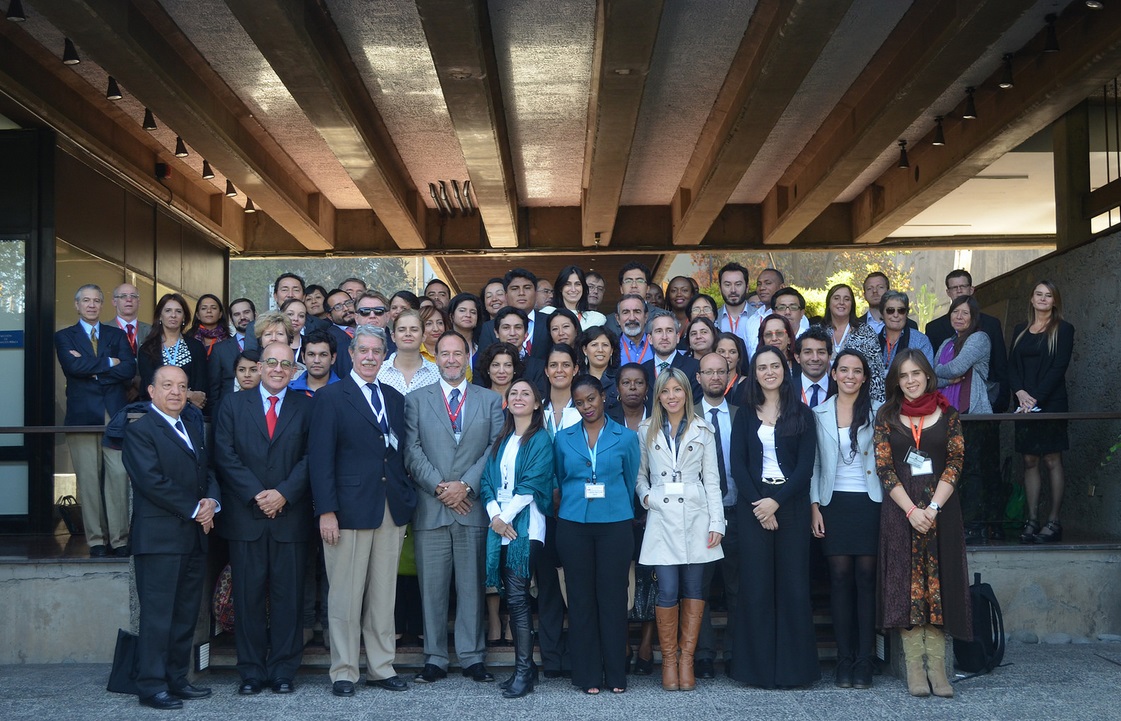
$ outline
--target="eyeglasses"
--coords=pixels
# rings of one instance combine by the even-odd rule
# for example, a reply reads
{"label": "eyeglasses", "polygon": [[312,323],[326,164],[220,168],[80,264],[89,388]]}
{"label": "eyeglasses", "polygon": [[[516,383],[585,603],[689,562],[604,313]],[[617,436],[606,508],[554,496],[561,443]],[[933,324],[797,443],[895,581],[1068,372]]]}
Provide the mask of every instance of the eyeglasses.
{"label": "eyeglasses", "polygon": [[279,360],[275,358],[271,358],[261,361],[263,364],[272,369],[279,367],[285,370],[289,370],[295,367],[295,365],[292,361],[284,360]]}
{"label": "eyeglasses", "polygon": [[338,312],[343,310],[354,306],[354,300],[348,300],[343,302],[337,303],[330,307],[330,310]]}
{"label": "eyeglasses", "polygon": [[947,288],[948,291],[957,291],[966,290],[972,286],[969,284],[964,284],[960,285],[948,285]]}
{"label": "eyeglasses", "polygon": [[717,377],[726,376],[728,372],[727,370],[712,369],[708,370],[699,371],[698,374],[707,377]]}
{"label": "eyeglasses", "polygon": [[775,330],[773,331],[768,331],[764,332],[763,336],[765,339],[778,338],[784,338],[788,336],[785,330]]}
{"label": "eyeglasses", "polygon": [[796,311],[803,310],[802,306],[795,304],[787,304],[785,305],[776,305],[773,310],[780,313],[785,312],[791,312]]}
{"label": "eyeglasses", "polygon": [[908,309],[899,307],[889,307],[884,309],[883,313],[886,315],[904,315],[904,316],[908,314]]}
{"label": "eyeglasses", "polygon": [[629,279],[623,279],[620,285],[627,286],[634,286],[647,285],[647,280],[639,278],[631,278]]}
{"label": "eyeglasses", "polygon": [[135,300],[139,300],[140,296],[137,294],[118,294],[114,295],[114,299]]}
{"label": "eyeglasses", "polygon": [[380,307],[365,307],[356,309],[356,312],[363,317],[367,317],[372,314],[379,317],[388,312],[387,308],[378,306]]}

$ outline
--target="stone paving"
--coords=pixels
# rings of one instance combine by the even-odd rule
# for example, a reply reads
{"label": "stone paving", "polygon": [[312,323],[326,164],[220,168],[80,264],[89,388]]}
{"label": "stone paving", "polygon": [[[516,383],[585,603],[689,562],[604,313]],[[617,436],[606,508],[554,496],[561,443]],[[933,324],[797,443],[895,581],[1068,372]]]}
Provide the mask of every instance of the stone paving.
{"label": "stone paving", "polygon": [[911,698],[902,680],[878,675],[873,690],[837,690],[827,678],[809,690],[768,691],[746,688],[721,676],[713,681],[702,681],[694,693],[665,693],[660,688],[657,677],[631,677],[630,689],[620,697],[607,693],[594,697],[582,695],[564,679],[543,681],[536,692],[521,700],[503,700],[495,684],[476,684],[457,675],[429,686],[412,685],[406,693],[394,693],[360,686],[354,699],[342,699],[331,696],[326,672],[310,671],[297,677],[298,690],[290,696],[276,696],[267,691],[256,697],[236,696],[237,674],[228,671],[209,673],[198,681],[215,689],[213,698],[185,703],[184,711],[157,711],[140,707],[134,697],[105,693],[108,665],[13,665],[0,667],[0,721],[147,719],[189,714],[191,719],[238,720],[387,719],[401,720],[546,719],[641,719],[645,721],[690,721],[820,719],[912,719],[924,721],[1067,720],[1090,721],[1121,719],[1121,642],[1059,645],[1011,643],[1003,667],[990,675],[959,682],[955,699]]}

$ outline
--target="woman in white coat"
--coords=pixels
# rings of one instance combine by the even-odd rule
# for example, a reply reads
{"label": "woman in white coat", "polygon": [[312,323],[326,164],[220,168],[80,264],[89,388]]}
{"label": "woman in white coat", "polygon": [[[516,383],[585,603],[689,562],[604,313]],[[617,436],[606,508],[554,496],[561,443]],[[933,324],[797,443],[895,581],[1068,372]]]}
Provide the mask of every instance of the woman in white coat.
{"label": "woman in white coat", "polygon": [[843,349],[834,360],[831,375],[838,393],[812,409],[816,427],[817,453],[810,488],[812,533],[821,540],[831,579],[831,607],[838,657],[834,682],[841,688],[868,688],[872,685],[876,603],[876,572],[881,506],[883,494],[876,467],[873,439],[875,412],[880,406],[870,398],[871,371],[866,357],[852,349]]}
{"label": "woman in white coat", "polygon": [[654,402],[650,417],[639,427],[641,458],[635,493],[649,513],[638,563],[655,568],[658,590],[655,612],[663,665],[663,689],[668,690],[691,690],[695,688],[693,661],[705,603],[702,591],[704,564],[723,558],[720,544],[725,530],[715,433],[710,423],[695,415],[689,381],[682,370],[670,368],[660,374],[654,386]]}

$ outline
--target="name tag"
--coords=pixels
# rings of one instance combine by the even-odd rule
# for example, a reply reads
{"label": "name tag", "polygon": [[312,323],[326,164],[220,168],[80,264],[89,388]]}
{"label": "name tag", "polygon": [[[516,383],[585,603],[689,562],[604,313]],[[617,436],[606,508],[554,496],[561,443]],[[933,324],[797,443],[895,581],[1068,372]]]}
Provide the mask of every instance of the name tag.
{"label": "name tag", "polygon": [[933,474],[933,467],[931,458],[926,454],[919,450],[912,447],[909,449],[904,461],[912,467],[912,476],[929,475]]}
{"label": "name tag", "polygon": [[513,500],[514,495],[512,487],[501,486],[498,490],[497,497],[497,501],[501,504],[506,504]]}
{"label": "name tag", "polygon": [[605,487],[603,484],[593,483],[585,483],[585,499],[601,499],[605,498]]}
{"label": "name tag", "polygon": [[664,484],[665,493],[668,495],[680,496],[684,494],[685,486],[684,482],[669,482]]}
{"label": "name tag", "polygon": [[454,432],[454,436],[457,446],[460,442],[462,437],[462,432],[460,431],[456,431],[458,432]]}
{"label": "name tag", "polygon": [[392,430],[386,438],[386,445],[396,450],[398,449],[398,438]]}

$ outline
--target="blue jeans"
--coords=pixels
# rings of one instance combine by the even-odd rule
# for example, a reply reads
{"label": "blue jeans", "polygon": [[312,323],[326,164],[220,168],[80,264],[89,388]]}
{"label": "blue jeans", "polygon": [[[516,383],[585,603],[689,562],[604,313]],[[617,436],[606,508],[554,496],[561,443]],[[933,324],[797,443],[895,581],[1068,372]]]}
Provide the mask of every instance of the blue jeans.
{"label": "blue jeans", "polygon": [[703,600],[703,580],[705,564],[685,564],[683,565],[659,565],[655,567],[658,590],[656,606],[666,608],[676,606],[680,598]]}

